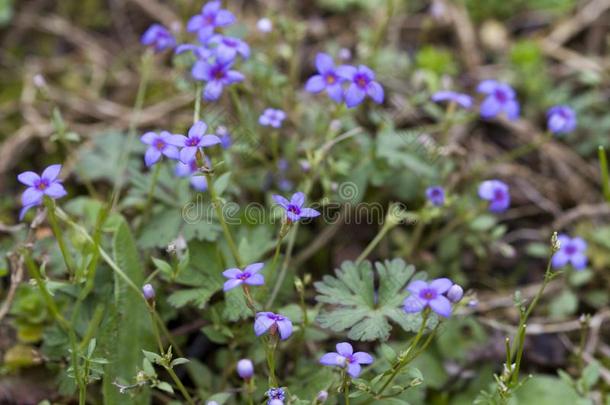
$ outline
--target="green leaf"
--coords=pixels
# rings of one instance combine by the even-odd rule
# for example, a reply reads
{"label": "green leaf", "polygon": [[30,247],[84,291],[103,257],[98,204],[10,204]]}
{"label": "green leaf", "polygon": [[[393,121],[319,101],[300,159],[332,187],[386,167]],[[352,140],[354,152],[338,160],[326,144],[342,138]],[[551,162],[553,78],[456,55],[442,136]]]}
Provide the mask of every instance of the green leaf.
{"label": "green leaf", "polygon": [[199,309],[204,308],[207,303],[216,290],[213,285],[210,287],[203,287],[199,288],[191,289],[180,290],[173,293],[167,298],[167,302],[171,305],[176,308],[180,308],[190,303],[195,304]]}
{"label": "green leaf", "polygon": [[348,330],[348,339],[365,341],[378,340],[386,341],[389,337],[391,328],[389,320],[399,324],[405,331],[416,331],[421,322],[421,316],[417,314],[406,314],[400,307],[407,294],[404,289],[407,283],[414,273],[414,266],[408,266],[402,259],[375,263],[375,267],[379,281],[379,288],[375,292],[374,283],[374,273],[371,263],[366,261],[357,266],[354,262],[344,262],[340,269],[335,270],[336,277],[325,275],[323,280],[314,284],[318,294],[316,298],[318,302],[331,305],[322,311],[317,320],[322,327],[338,332]]}
{"label": "green leaf", "polygon": [[516,391],[516,396],[509,401],[510,405],[524,404],[549,405],[563,404],[578,405],[589,405],[593,403],[589,400],[580,398],[576,391],[570,386],[560,379],[553,377],[541,375],[535,375],[529,379]]}
{"label": "green leaf", "polygon": [[227,172],[218,177],[214,183],[215,190],[218,196],[221,196],[229,185],[229,181],[231,176],[231,172]]}
{"label": "green leaf", "polygon": [[155,266],[160,272],[166,276],[170,277],[173,273],[173,270],[171,265],[165,261],[163,260],[152,257],[153,258],[151,258]]}
{"label": "green leaf", "polygon": [[169,383],[165,382],[162,381],[155,385],[156,388],[162,391],[164,391],[173,394],[174,392],[173,388],[172,387]]}
{"label": "green leaf", "polygon": [[[146,305],[139,291],[135,291],[127,286],[125,282],[115,274],[115,312],[110,326],[106,332],[104,345],[106,349],[105,357],[109,359],[111,363],[105,366],[103,391],[105,404],[150,404],[150,391],[145,388],[132,396],[121,394],[113,383],[117,381],[134,382],[142,356],[142,348],[154,347],[153,340],[151,334],[152,326]],[[122,221],[118,227],[113,240],[113,246],[114,260],[127,277],[137,286],[143,285],[144,277],[144,272],[134,239],[126,222]]]}
{"label": "green leaf", "polygon": [[191,361],[185,358],[175,358],[170,364],[170,365],[172,368],[178,365],[185,364]]}

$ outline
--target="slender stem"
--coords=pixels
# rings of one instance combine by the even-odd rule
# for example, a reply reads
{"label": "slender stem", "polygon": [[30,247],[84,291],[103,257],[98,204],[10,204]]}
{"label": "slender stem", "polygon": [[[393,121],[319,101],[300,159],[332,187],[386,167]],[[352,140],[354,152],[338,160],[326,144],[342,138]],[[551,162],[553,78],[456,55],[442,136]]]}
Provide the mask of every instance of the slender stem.
{"label": "slender stem", "polygon": [[118,161],[120,166],[117,171],[113,189],[111,209],[114,210],[118,202],[122,186],[124,182],[131,146],[136,135],[136,132],[144,102],[150,73],[150,69],[152,58],[152,53],[148,50],[142,57],[140,68],[141,73],[136,98],[134,105],[133,112],[130,119],[128,135],[122,152]]}
{"label": "slender stem", "polygon": [[610,202],[610,183],[608,167],[607,156],[605,150],[603,146],[598,146],[598,157],[600,162],[600,166],[602,187],[604,197],[606,202]]}
{"label": "slender stem", "polygon": [[148,191],[147,198],[144,208],[142,219],[142,224],[146,222],[149,217],[152,206],[153,198],[156,187],[158,182],[158,178],[160,173],[161,168],[161,164],[159,161],[155,166],[152,177],[150,187]]}
{"label": "slender stem", "polygon": [[269,372],[269,386],[274,387],[278,387],[278,383],[277,378],[275,372],[275,350],[277,346],[277,337],[273,336],[269,336],[269,340],[268,340],[266,348],[267,352],[267,364]]}
{"label": "slender stem", "polygon": [[356,260],[356,265],[358,265],[365,259],[366,259],[371,252],[379,243],[387,233],[389,231],[396,225],[392,223],[386,222],[375,237],[367,246],[359,256]]}
{"label": "slender stem", "polygon": [[288,267],[296,239],[297,232],[299,227],[299,223],[298,222],[293,225],[293,229],[288,241],[285,258],[275,283],[271,294],[265,306],[267,308],[271,308],[277,296],[285,278]]}
{"label": "slender stem", "polygon": [[171,367],[166,367],[166,369],[168,373],[182,394],[189,405],[195,405],[194,401],[179,378]]}
{"label": "slender stem", "polygon": [[74,263],[72,257],[69,252],[65,243],[62,230],[59,226],[55,212],[55,202],[50,198],[45,196],[44,200],[44,204],[47,209],[49,222],[56,239],[63,258],[67,268],[68,273],[71,277],[75,277],[75,268]]}

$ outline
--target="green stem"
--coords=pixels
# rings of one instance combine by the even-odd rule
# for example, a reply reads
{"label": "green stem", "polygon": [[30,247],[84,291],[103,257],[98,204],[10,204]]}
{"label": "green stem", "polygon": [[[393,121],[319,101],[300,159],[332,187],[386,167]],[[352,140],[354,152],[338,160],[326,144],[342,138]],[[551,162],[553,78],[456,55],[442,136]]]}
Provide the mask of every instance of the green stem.
{"label": "green stem", "polygon": [[161,165],[159,161],[155,166],[152,177],[150,187],[148,191],[147,198],[144,208],[142,219],[142,224],[146,223],[149,217],[152,206],[153,198],[154,194],[158,181],[159,173],[160,175]]}
{"label": "green stem", "polygon": [[608,167],[607,156],[605,150],[603,146],[598,146],[598,155],[600,163],[601,178],[603,194],[606,202],[610,202],[610,183]]}
{"label": "green stem", "polygon": [[363,260],[367,258],[372,251],[389,231],[397,225],[386,221],[386,222],[378,233],[373,240],[372,240],[358,257],[356,260],[356,266],[360,264]]}
{"label": "green stem", "polygon": [[136,134],[137,127],[145,99],[146,91],[150,74],[150,69],[152,58],[152,53],[148,51],[142,56],[140,68],[141,73],[136,98],[134,105],[133,112],[130,119],[128,135],[118,161],[119,165],[116,175],[112,196],[111,210],[114,210],[118,202],[120,196],[120,192],[124,182],[128,162],[132,144]]}
{"label": "green stem", "polygon": [[[293,225],[293,229],[288,241],[285,258],[281,269],[275,282],[274,287],[270,296],[264,308],[271,308],[277,296],[285,278],[288,267],[296,239],[297,232],[299,227],[299,223],[298,222]],[[278,248],[276,248],[276,252],[280,252]]]}
{"label": "green stem", "polygon": [[62,230],[59,226],[55,212],[55,204],[54,200],[50,198],[45,196],[44,200],[44,204],[47,209],[49,222],[56,239],[63,258],[67,268],[68,273],[71,277],[75,277],[75,266],[72,257],[69,252],[65,243]]}
{"label": "green stem", "polygon": [[195,405],[194,401],[179,378],[171,367],[166,367],[166,369],[168,373],[182,394],[189,405]]}
{"label": "green stem", "polygon": [[277,346],[277,336],[269,336],[269,340],[268,340],[266,349],[267,351],[267,364],[269,372],[269,387],[279,387],[275,371],[275,350]]}

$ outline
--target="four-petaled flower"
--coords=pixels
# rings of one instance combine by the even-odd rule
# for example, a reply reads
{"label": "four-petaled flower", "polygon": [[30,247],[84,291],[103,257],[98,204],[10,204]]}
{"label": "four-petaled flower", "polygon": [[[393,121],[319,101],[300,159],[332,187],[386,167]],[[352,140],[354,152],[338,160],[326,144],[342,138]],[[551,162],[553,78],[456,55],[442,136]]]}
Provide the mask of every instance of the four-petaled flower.
{"label": "four-petaled flower", "polygon": [[443,294],[447,292],[453,285],[452,281],[447,278],[439,278],[428,283],[422,280],[417,280],[410,282],[406,289],[412,294],[404,300],[403,305],[405,312],[410,313],[414,313],[422,311],[425,307],[429,307],[438,314],[444,317],[450,317],[452,309],[451,302]]}
{"label": "four-petaled flower", "polygon": [[164,155],[171,159],[179,159],[179,152],[177,147],[170,144],[169,141],[172,135],[172,134],[166,131],[163,131],[159,134],[152,132],[148,132],[141,136],[141,140],[143,143],[149,146],[145,154],[145,164],[149,167],[156,163],[160,159],[162,155]]}
{"label": "four-petaled flower", "polygon": [[180,177],[190,176],[190,184],[195,190],[203,192],[203,191],[207,190],[207,179],[199,170],[196,158],[193,158],[188,164],[178,161],[178,162],[175,168],[175,174]]}
{"label": "four-petaled flower", "polygon": [[587,255],[586,257],[587,243],[582,238],[578,237],[571,238],[565,234],[561,234],[557,237],[560,244],[559,250],[555,252],[552,258],[552,264],[554,268],[559,268],[564,266],[569,263],[577,270],[583,270],[587,265]]}
{"label": "four-petaled flower", "polygon": [[273,195],[273,199],[284,209],[287,219],[291,222],[295,222],[302,218],[318,217],[321,214],[316,210],[311,208],[307,208],[303,207],[305,200],[305,196],[303,192],[298,192],[293,194],[290,201],[282,196],[278,195]]}
{"label": "four-petaled flower", "polygon": [[231,69],[233,63],[233,59],[228,59],[222,55],[218,55],[213,63],[206,60],[199,60],[193,65],[191,73],[196,80],[201,80],[206,81],[206,85],[203,91],[203,95],[206,100],[211,101],[217,100],[222,93],[224,86],[240,82],[244,80],[244,75],[237,71]]}
{"label": "four-petaled flower", "polygon": [[331,56],[325,53],[317,53],[315,64],[319,73],[308,79],[305,86],[305,90],[311,93],[318,93],[324,90],[326,90],[329,97],[336,102],[341,102],[343,98],[343,91],[342,84],[346,79],[340,76],[339,76],[335,68],[335,66]]}
{"label": "four-petaled flower", "polygon": [[486,180],[481,183],[478,190],[479,197],[490,202],[489,207],[489,211],[497,213],[503,212],[510,206],[510,197],[508,185],[499,180]]}
{"label": "four-petaled flower", "polygon": [[365,352],[358,352],[354,353],[352,345],[346,342],[336,344],[336,348],[337,352],[330,352],[323,355],[320,359],[321,364],[329,366],[337,366],[342,368],[346,368],[347,372],[352,378],[356,378],[360,375],[361,369],[361,364],[371,364],[374,360],[372,356]]}
{"label": "four-petaled flower", "polygon": [[264,285],[264,276],[258,273],[263,267],[264,263],[255,263],[247,266],[242,271],[238,268],[231,268],[224,271],[223,276],[229,279],[224,284],[223,290],[228,291],[242,284],[253,285]]}
{"label": "four-petaled flower", "polygon": [[235,16],[229,11],[221,8],[221,0],[213,0],[204,5],[200,14],[191,17],[187,24],[187,31],[192,32],[197,32],[198,38],[201,43],[205,43],[213,34],[215,28],[220,27],[224,27],[232,24],[235,20]]}
{"label": "four-petaled flower", "polygon": [[273,335],[279,332],[279,335],[282,341],[289,338],[292,333],[293,325],[289,318],[272,312],[257,312],[254,325],[254,329],[256,336],[260,336],[268,331]]}
{"label": "four-petaled flower", "polygon": [[144,33],[141,38],[141,43],[146,46],[152,46],[157,53],[169,48],[172,48],[177,44],[173,36],[169,30],[163,26],[155,23],[150,26]]}
{"label": "four-petaled flower", "polygon": [[207,128],[207,124],[202,121],[198,121],[189,129],[188,136],[180,135],[172,135],[166,140],[169,144],[180,148],[179,157],[180,161],[188,164],[195,158],[198,151],[206,147],[221,143],[221,141],[216,135],[205,135]]}
{"label": "four-petaled flower", "polygon": [[22,208],[19,215],[19,219],[22,220],[26,212],[31,208],[42,204],[43,198],[46,195],[53,199],[58,199],[64,197],[67,193],[58,177],[62,167],[59,163],[48,167],[44,170],[40,176],[36,172],[28,171],[19,174],[17,178],[20,182],[28,187],[22,195]]}
{"label": "four-petaled flower", "polygon": [[432,205],[437,206],[443,206],[445,202],[445,194],[444,189],[440,186],[431,186],[426,189],[426,196]]}
{"label": "four-petaled flower", "polygon": [[250,49],[247,43],[241,39],[222,35],[220,34],[215,34],[208,40],[208,44],[216,45],[215,51],[220,58],[224,60],[233,60],[239,54],[244,59],[248,59],[250,55]]}
{"label": "four-petaled flower", "polygon": [[269,399],[268,403],[275,400],[284,401],[285,397],[285,393],[283,389],[281,388],[270,388],[266,393],[266,394]]}
{"label": "four-petaled flower", "polygon": [[576,119],[576,115],[573,109],[568,106],[562,105],[558,105],[550,108],[547,112],[547,125],[550,132],[556,134],[565,134],[571,132],[575,129],[577,123]]}
{"label": "four-petaled flower", "polygon": [[481,104],[480,109],[480,113],[483,118],[489,118],[497,116],[504,112],[509,120],[516,120],[519,116],[519,112],[520,108],[514,91],[508,84],[496,81],[497,80],[483,80],[477,87],[477,91],[487,95]]}
{"label": "four-petaled flower", "polygon": [[286,118],[285,112],[279,109],[267,108],[259,117],[259,124],[266,126],[270,126],[274,128],[280,128],[284,119]]}
{"label": "four-petaled flower", "polygon": [[469,109],[472,105],[472,97],[466,94],[450,91],[438,91],[432,95],[431,100],[435,102],[447,101],[455,103],[461,106],[466,109]]}
{"label": "four-petaled flower", "polygon": [[350,83],[344,95],[345,101],[348,108],[352,108],[360,104],[367,95],[377,104],[381,104],[384,99],[384,92],[383,88],[375,79],[375,74],[369,67],[360,64],[357,68],[353,66],[345,65],[337,68],[338,75],[346,80]]}

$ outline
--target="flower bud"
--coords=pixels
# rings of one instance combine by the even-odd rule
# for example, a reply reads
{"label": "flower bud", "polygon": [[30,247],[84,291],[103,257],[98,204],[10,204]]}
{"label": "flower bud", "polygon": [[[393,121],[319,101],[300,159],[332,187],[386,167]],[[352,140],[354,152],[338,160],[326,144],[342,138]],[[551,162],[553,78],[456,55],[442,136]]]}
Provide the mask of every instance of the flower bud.
{"label": "flower bud", "polygon": [[319,403],[324,403],[328,398],[328,392],[324,390],[322,390],[317,394],[316,401]]}
{"label": "flower bud", "polygon": [[153,301],[155,298],[155,291],[152,285],[150,284],[145,284],[142,288],[142,292],[147,301]]}
{"label": "flower bud", "polygon": [[243,379],[247,380],[251,378],[253,375],[254,370],[252,361],[248,359],[242,359],[238,361],[237,366],[237,372],[239,376]]}
{"label": "flower bud", "polygon": [[273,399],[268,402],[268,405],[284,405],[284,402],[281,400],[277,399]]}
{"label": "flower bud", "polygon": [[271,20],[267,18],[262,18],[260,19],[259,19],[256,25],[258,30],[263,33],[267,33],[271,32],[273,28],[273,24]]}
{"label": "flower bud", "polygon": [[457,284],[453,284],[447,292],[447,297],[451,302],[456,303],[460,301],[463,296],[463,291],[462,287]]}

